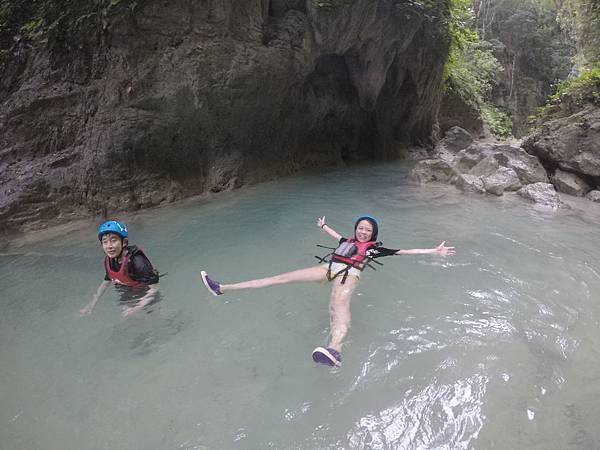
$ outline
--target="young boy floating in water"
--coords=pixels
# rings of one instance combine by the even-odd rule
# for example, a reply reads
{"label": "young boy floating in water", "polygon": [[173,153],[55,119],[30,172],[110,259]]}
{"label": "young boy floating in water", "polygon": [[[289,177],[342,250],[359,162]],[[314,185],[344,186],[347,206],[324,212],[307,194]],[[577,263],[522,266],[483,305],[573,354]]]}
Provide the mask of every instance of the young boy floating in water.
{"label": "young boy floating in water", "polygon": [[329,306],[330,316],[330,342],[326,348],[316,347],[311,356],[315,362],[338,367],[341,363],[341,351],[344,339],[350,327],[351,322],[350,307],[350,299],[364,269],[378,258],[393,255],[425,254],[450,255],[454,254],[454,247],[447,247],[444,242],[434,248],[420,249],[395,250],[381,247],[381,243],[377,242],[378,232],[378,223],[372,216],[362,216],[356,220],[353,238],[345,238],[328,225],[323,217],[317,218],[317,225],[340,244],[333,252],[320,260],[328,262],[325,264],[285,273],[271,277],[230,284],[222,284],[208,277],[205,271],[200,272],[203,282],[208,290],[214,295],[220,295],[229,291],[252,288],[259,288],[296,282],[315,282],[327,280],[333,282]]}
{"label": "young boy floating in water", "polygon": [[99,286],[96,293],[90,303],[80,310],[81,315],[91,314],[96,304],[107,288],[112,282],[135,289],[147,289],[146,293],[132,306],[125,307],[122,315],[126,316],[141,309],[152,302],[159,288],[159,275],[141,249],[134,245],[128,246],[128,231],[124,224],[117,221],[107,221],[98,228],[98,236],[105,254],[105,277]]}

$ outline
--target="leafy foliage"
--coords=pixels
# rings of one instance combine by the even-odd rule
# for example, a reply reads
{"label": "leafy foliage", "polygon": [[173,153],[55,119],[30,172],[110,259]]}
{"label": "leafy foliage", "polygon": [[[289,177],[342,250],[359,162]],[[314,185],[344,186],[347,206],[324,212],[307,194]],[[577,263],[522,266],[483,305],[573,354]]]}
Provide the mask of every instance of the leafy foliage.
{"label": "leafy foliage", "polygon": [[579,67],[593,67],[600,59],[600,2],[597,0],[556,0],[560,7],[559,9],[558,20],[565,31],[569,33],[572,39],[577,42],[578,52],[578,57],[575,64]]}
{"label": "leafy foliage", "polygon": [[489,125],[491,131],[496,137],[505,139],[511,137],[513,126],[510,111],[505,108],[502,108],[491,103],[483,103],[481,110],[482,119]]}
{"label": "leafy foliage", "polygon": [[450,90],[479,113],[495,135],[499,137],[506,137],[511,134],[510,117],[505,110],[491,104],[489,97],[498,77],[503,68],[493,54],[493,45],[489,42],[481,40],[475,26],[475,19],[470,0],[453,0],[451,10],[451,19],[449,25],[451,40],[450,54],[445,66],[446,89]]}
{"label": "leafy foliage", "polygon": [[555,87],[555,93],[549,97],[547,104],[539,108],[535,116],[530,117],[530,124],[534,127],[538,126],[545,121],[555,117],[568,115],[578,111],[587,104],[600,107],[600,61],[592,67],[588,69],[583,69],[578,77],[560,82]]}
{"label": "leafy foliage", "polygon": [[546,0],[483,0],[477,3],[477,27],[483,39],[496,40],[502,43],[501,51],[497,53],[506,69],[507,96],[511,95],[515,78],[526,76],[542,81],[545,93],[549,92],[550,85],[558,79],[563,79],[568,75],[571,65],[571,58],[574,53],[574,49],[567,36],[562,33],[556,18],[557,11],[554,3]]}

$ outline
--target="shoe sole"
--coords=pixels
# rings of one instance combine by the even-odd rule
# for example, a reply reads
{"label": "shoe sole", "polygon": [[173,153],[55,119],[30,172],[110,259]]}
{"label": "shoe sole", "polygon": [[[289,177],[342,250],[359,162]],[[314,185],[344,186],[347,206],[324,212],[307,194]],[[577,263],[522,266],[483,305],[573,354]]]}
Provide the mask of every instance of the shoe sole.
{"label": "shoe sole", "polygon": [[315,354],[319,354],[326,357],[326,358],[332,363],[327,365],[329,365],[337,367],[341,366],[341,362],[325,348],[321,347],[318,347],[314,349],[312,353],[313,361],[323,364],[328,364],[325,362],[321,361],[317,361],[315,358]]}
{"label": "shoe sole", "polygon": [[201,271],[201,273],[200,273],[203,283],[209,292],[214,296],[218,296],[220,294],[215,293],[206,280],[207,274],[205,271]]}

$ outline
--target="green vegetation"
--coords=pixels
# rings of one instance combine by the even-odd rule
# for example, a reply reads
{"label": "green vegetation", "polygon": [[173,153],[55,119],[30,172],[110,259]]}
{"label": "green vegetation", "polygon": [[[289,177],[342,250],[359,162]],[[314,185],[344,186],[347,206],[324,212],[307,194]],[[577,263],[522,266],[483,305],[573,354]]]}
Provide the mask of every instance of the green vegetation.
{"label": "green vegetation", "polygon": [[577,44],[578,48],[578,56],[576,60],[577,67],[593,67],[600,59],[600,2],[597,0],[557,0],[559,8],[558,20],[563,28]]}
{"label": "green vegetation", "polygon": [[496,54],[505,68],[502,90],[505,97],[512,97],[518,80],[528,77],[542,82],[542,94],[547,95],[552,84],[568,75],[572,64],[571,59],[575,50],[568,37],[562,31],[556,20],[557,10],[554,3],[547,0],[483,0],[477,3],[477,28],[482,39],[500,42],[501,46]]}
{"label": "green vegetation", "polygon": [[499,73],[504,70],[494,55],[492,44],[481,39],[475,27],[475,17],[471,8],[471,0],[453,0],[451,7],[451,16],[449,26],[451,38],[450,54],[445,66],[445,88],[459,97],[479,114],[497,137],[504,138],[510,136],[512,127],[510,116],[507,111],[491,103],[490,96],[493,88],[497,81]]}
{"label": "green vegetation", "polygon": [[600,107],[600,61],[592,67],[588,69],[582,69],[581,73],[578,77],[560,82],[555,87],[555,93],[549,97],[547,104],[537,110],[537,114],[529,118],[530,124],[535,127],[555,117],[571,114],[579,110],[587,104]]}
{"label": "green vegetation", "polygon": [[497,137],[503,139],[509,138],[512,134],[513,125],[510,111],[504,108],[488,103],[483,103],[481,110],[481,116],[484,121],[490,127],[490,131]]}
{"label": "green vegetation", "polygon": [[[512,109],[515,119],[519,122],[527,97],[532,95],[523,89],[531,89],[532,82],[539,83],[535,95],[548,95],[556,82],[566,77],[570,71],[575,50],[569,39],[556,21],[557,9],[555,2],[550,0],[479,0],[475,2],[468,0],[452,0],[452,19],[449,27],[452,40],[449,58],[446,67],[446,87],[477,111],[497,137],[507,137],[510,127]],[[598,0],[559,0],[565,2],[593,2]],[[524,126],[515,123],[517,133],[524,132]]]}
{"label": "green vegetation", "polygon": [[558,21],[562,27],[577,44],[577,54],[574,59],[574,65],[579,75],[553,84],[553,92],[548,98],[547,104],[537,110],[537,114],[529,118],[531,124],[535,127],[552,118],[568,115],[580,110],[587,105],[600,106],[600,3],[596,0],[558,0],[559,7]]}
{"label": "green vegetation", "polygon": [[564,81],[557,84],[555,93],[548,98],[551,103],[559,102],[565,95],[578,102],[583,102],[588,101],[600,106],[600,61],[589,69],[583,69],[580,75],[576,78]]}

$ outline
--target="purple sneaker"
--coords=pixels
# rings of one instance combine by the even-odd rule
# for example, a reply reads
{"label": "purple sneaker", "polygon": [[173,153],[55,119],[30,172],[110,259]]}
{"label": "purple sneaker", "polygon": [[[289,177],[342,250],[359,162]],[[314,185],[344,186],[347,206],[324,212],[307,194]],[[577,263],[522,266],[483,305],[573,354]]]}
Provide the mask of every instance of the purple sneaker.
{"label": "purple sneaker", "polygon": [[339,352],[333,348],[329,348],[317,347],[312,351],[312,357],[315,362],[331,366],[341,366],[341,356]]}
{"label": "purple sneaker", "polygon": [[208,277],[205,271],[201,271],[201,277],[204,284],[209,291],[215,296],[222,295],[220,288],[221,287],[219,283],[215,281]]}

